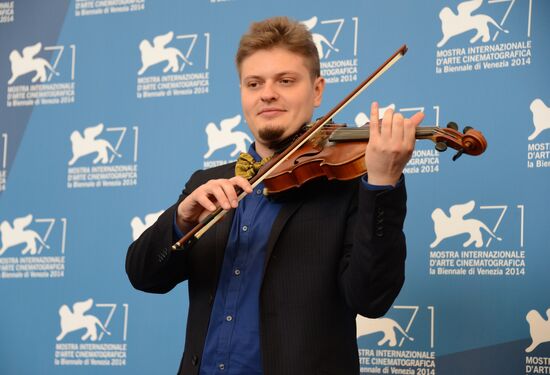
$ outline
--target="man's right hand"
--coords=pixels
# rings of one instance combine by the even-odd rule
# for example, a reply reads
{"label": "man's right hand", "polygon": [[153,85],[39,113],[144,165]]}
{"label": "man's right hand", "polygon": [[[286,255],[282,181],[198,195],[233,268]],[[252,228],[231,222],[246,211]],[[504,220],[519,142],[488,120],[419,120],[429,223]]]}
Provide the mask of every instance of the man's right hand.
{"label": "man's right hand", "polygon": [[177,210],[177,222],[178,226],[183,233],[187,232],[220,206],[224,209],[236,208],[238,205],[238,198],[236,190],[237,187],[248,194],[252,192],[252,187],[248,180],[240,176],[236,176],[229,179],[217,179],[211,180],[200,186],[196,189],[179,204]]}

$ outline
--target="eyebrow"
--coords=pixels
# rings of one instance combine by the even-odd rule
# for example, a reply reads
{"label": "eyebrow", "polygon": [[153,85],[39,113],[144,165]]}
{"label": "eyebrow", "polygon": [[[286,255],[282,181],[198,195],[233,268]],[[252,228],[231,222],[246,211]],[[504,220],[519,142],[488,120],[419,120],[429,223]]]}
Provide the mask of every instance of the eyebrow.
{"label": "eyebrow", "polygon": [[[275,77],[279,77],[287,75],[299,76],[300,78],[302,75],[302,74],[296,71],[285,71],[275,74]],[[248,75],[250,76],[246,76],[242,79],[243,81],[253,79],[264,79],[264,77],[260,75]]]}

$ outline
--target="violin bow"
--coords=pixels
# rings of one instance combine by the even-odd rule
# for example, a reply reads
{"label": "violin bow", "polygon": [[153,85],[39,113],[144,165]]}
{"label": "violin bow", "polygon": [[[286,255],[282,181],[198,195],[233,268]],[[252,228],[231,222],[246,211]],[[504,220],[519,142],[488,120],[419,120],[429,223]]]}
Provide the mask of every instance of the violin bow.
{"label": "violin bow", "polygon": [[[257,174],[249,181],[253,189],[261,183],[279,166],[329,122],[336,115],[373,83],[392,66],[400,59],[404,56],[408,49],[406,45],[403,45],[390,57],[368,77],[364,80],[350,93],[345,98],[322,117],[313,123],[308,129],[283,151],[275,156],[259,170]],[[175,251],[182,250],[191,246],[205,233],[222,218],[227,214],[228,210],[219,207],[201,221],[191,230],[173,245],[171,249]],[[242,200],[248,193],[238,191],[238,201]]]}

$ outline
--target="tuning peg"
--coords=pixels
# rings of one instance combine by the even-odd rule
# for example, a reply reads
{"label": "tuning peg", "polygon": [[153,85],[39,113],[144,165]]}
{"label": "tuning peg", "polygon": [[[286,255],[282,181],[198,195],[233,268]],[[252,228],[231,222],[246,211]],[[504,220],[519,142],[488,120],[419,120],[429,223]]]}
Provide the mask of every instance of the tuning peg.
{"label": "tuning peg", "polygon": [[460,149],[459,149],[457,153],[452,157],[452,160],[455,161],[464,153],[464,149],[462,148]]}
{"label": "tuning peg", "polygon": [[435,148],[438,152],[442,152],[446,151],[448,147],[446,143],[444,141],[440,141],[435,144]]}
{"label": "tuning peg", "polygon": [[452,130],[457,130],[458,132],[458,125],[454,122],[452,121],[448,123],[446,127],[449,128],[454,129]]}
{"label": "tuning peg", "polygon": [[467,126],[465,128],[464,126],[463,133],[464,134],[465,134],[469,131],[473,129],[473,127]]}

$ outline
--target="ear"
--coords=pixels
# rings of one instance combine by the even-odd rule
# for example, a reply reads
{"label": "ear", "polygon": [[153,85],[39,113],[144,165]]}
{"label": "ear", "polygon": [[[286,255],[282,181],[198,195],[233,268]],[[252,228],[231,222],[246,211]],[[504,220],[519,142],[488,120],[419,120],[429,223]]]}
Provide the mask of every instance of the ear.
{"label": "ear", "polygon": [[313,84],[314,94],[314,105],[315,107],[319,107],[321,105],[322,99],[323,94],[325,86],[325,79],[322,77],[317,77],[314,82]]}

